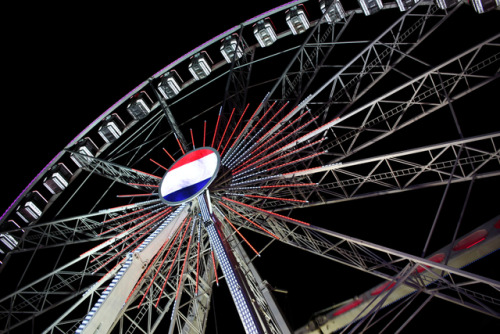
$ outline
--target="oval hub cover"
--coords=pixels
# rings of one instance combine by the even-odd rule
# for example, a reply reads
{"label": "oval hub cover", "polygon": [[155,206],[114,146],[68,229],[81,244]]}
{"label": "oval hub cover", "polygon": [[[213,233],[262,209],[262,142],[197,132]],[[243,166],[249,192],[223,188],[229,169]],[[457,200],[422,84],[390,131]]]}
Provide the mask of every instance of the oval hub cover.
{"label": "oval hub cover", "polygon": [[187,153],[179,159],[170,167],[160,183],[159,193],[161,198],[169,205],[177,205],[189,201],[204,191],[211,183],[215,178],[219,169],[220,161],[220,157],[218,153],[215,149],[208,147],[203,147]]}

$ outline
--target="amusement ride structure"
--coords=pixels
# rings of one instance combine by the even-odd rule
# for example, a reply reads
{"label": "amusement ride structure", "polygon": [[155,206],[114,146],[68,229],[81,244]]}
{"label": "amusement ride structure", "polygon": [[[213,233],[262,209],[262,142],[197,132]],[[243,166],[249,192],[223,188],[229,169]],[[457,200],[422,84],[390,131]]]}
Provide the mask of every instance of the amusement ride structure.
{"label": "amusement ride structure", "polygon": [[[500,129],[497,115],[500,67],[500,1],[414,0],[304,1],[288,2],[248,20],[207,41],[149,77],[90,124],[44,168],[0,218],[1,268],[0,331],[8,333],[205,333],[211,321],[232,332],[261,333],[401,332],[428,305],[437,301],[500,323],[500,285],[498,273],[473,269],[500,248],[500,213],[497,206],[500,169]],[[302,292],[319,307],[302,324],[292,323],[283,308],[301,312],[303,306],[282,302],[280,290],[290,278],[301,281]],[[211,319],[215,291],[228,286],[230,310]],[[466,19],[469,34],[455,35],[455,28]],[[275,268],[272,280],[261,274]]]}

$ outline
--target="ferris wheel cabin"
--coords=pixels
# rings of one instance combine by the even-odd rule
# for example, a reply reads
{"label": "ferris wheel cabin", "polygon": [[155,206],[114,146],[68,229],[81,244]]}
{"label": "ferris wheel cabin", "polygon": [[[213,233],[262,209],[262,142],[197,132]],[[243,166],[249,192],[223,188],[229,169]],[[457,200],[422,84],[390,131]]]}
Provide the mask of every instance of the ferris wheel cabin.
{"label": "ferris wheel cabin", "polygon": [[106,116],[101,126],[98,131],[98,132],[101,137],[106,143],[110,143],[114,141],[119,138],[122,134],[126,126],[122,119],[118,115],[117,113],[113,113],[113,114]]}
{"label": "ferris wheel cabin", "polygon": [[310,27],[310,23],[306,13],[306,11],[303,5],[298,5],[300,6],[295,6],[290,9],[286,12],[286,21],[290,29],[294,35],[300,34],[306,31]]}
{"label": "ferris wheel cabin", "polygon": [[55,165],[49,170],[50,174],[44,179],[43,184],[48,191],[53,195],[57,194],[63,191],[67,187],[72,176],[73,175],[69,169],[62,163],[57,163],[59,164]]}
{"label": "ferris wheel cabin", "polygon": [[232,34],[231,36],[227,36],[227,37],[223,39],[220,47],[220,51],[227,63],[231,63],[233,60],[237,60],[241,58],[243,55],[243,51],[240,45],[238,45],[239,43],[239,36],[236,34]]}
{"label": "ferris wheel cabin", "polygon": [[79,154],[72,153],[71,158],[75,163],[80,168],[86,165],[90,162],[91,157],[95,157],[96,153],[98,152],[98,148],[94,142],[88,137],[79,140],[75,147],[75,151]]}
{"label": "ferris wheel cabin", "polygon": [[480,14],[483,13],[493,10],[499,6],[500,6],[500,0],[470,0],[467,2],[471,3],[475,11]]}
{"label": "ferris wheel cabin", "polygon": [[200,80],[206,78],[212,71],[211,67],[213,63],[211,59],[205,51],[195,54],[192,58],[192,60],[188,67],[189,70],[195,80]]}
{"label": "ferris wheel cabin", "polygon": [[342,5],[339,0],[321,0],[320,3],[320,8],[327,22],[331,24],[336,22],[344,18],[346,14],[344,9]]}
{"label": "ferris wheel cabin", "polygon": [[27,224],[28,224],[38,219],[41,215],[43,210],[48,202],[39,192],[35,190],[26,196],[24,204],[20,205],[15,213]]}
{"label": "ferris wheel cabin", "polygon": [[134,96],[131,101],[126,108],[130,115],[136,120],[142,119],[148,115],[151,111],[153,103],[149,96],[145,92],[141,91]]}
{"label": "ferris wheel cabin", "polygon": [[270,19],[266,18],[259,21],[253,25],[253,29],[254,35],[258,42],[261,47],[267,47],[273,44],[277,40],[277,36],[274,28]]}
{"label": "ferris wheel cabin", "polygon": [[374,14],[383,8],[383,4],[381,0],[358,0],[358,2],[363,11],[363,13],[367,16]]}
{"label": "ferris wheel cabin", "polygon": [[176,70],[172,70],[161,76],[161,80],[157,87],[162,96],[167,100],[173,98],[181,92],[183,82]]}

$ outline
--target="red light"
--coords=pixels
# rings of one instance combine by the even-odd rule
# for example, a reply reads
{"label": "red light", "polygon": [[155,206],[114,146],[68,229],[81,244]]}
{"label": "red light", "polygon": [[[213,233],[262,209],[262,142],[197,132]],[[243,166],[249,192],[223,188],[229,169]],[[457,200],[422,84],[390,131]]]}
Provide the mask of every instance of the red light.
{"label": "red light", "polygon": [[213,250],[212,249],[211,254],[214,269],[215,277],[215,278],[217,286],[219,285],[218,281],[217,268],[215,259]]}
{"label": "red light", "polygon": [[[182,244],[184,241],[185,236],[189,226],[191,222],[192,217],[191,216],[186,226],[183,234],[175,254],[173,258],[172,263],[166,277],[157,300],[155,306],[157,309],[160,300],[161,298],[167,282],[170,276],[175,263],[177,262],[176,260]],[[158,269],[158,271],[161,267],[161,265]],[[182,230],[182,225],[181,228]]]}
{"label": "red light", "polygon": [[206,119],[204,122],[203,140],[203,147],[205,147],[206,127]]}
{"label": "red light", "polygon": [[498,220],[495,224],[494,226],[496,229],[500,229],[500,220]]}
{"label": "red light", "polygon": [[[267,110],[262,117],[261,116],[258,120],[246,135],[244,138],[245,139],[247,139],[250,134],[254,132],[253,131],[258,125],[261,121],[263,119],[264,119],[268,112],[273,108],[276,103],[276,101],[273,102],[273,103]],[[251,119],[255,118],[253,117],[253,115]],[[260,104],[259,107],[260,109]]]}
{"label": "red light", "polygon": [[[303,225],[310,226],[310,224],[302,221],[278,214],[274,212],[269,211],[250,205],[246,204],[224,197],[221,199],[226,200],[237,204],[249,208],[253,209],[257,211],[263,212],[269,215],[280,218],[287,221],[294,223],[297,223]],[[219,201],[219,203],[224,204]]]}
{"label": "red light", "polygon": [[385,291],[392,289],[396,283],[397,282],[387,282],[374,289],[371,293],[371,295],[374,296],[379,294]]}
{"label": "red light", "polygon": [[164,148],[163,147],[163,151],[173,160],[174,163],[176,161],[168,151]]}
{"label": "red light", "polygon": [[148,292],[155,281],[156,278],[159,273],[159,272],[167,258],[172,248],[187,220],[186,217],[183,221],[182,225],[178,228],[175,236],[173,240],[170,244],[169,248],[166,253],[150,283],[143,295],[143,296],[137,308],[140,308],[143,302],[146,297]]}
{"label": "red light", "polygon": [[342,307],[335,312],[334,311],[333,316],[337,316],[342,314],[348,311],[353,309],[358,306],[363,302],[363,299],[358,299]]}
{"label": "red light", "polygon": [[218,116],[215,129],[211,145],[211,147],[215,148],[214,145],[215,138],[217,133],[219,123],[221,115],[220,110]]}
{"label": "red light", "polygon": [[488,235],[488,231],[484,229],[475,232],[469,235],[457,242],[455,246],[453,247],[453,251],[457,251],[467,249],[485,240],[487,235]]}
{"label": "red light", "polygon": [[229,119],[227,123],[224,132],[223,130],[223,134],[216,150],[220,152],[220,147],[223,141],[228,128],[232,118],[235,111],[235,108],[233,108]]}
{"label": "red light", "polygon": [[255,119],[255,116],[260,109],[262,105],[262,102],[261,102],[252,115],[246,122],[245,126],[243,128],[240,132],[240,134],[236,139],[231,146],[231,147],[235,146],[233,145],[238,142],[240,137],[246,130],[252,120]]}
{"label": "red light", "polygon": [[260,189],[275,188],[292,187],[312,186],[316,186],[318,184],[316,183],[298,183],[296,184],[292,184],[276,185],[260,186]]}
{"label": "red light", "polygon": [[466,247],[468,249],[477,244],[485,240],[486,238],[484,237],[482,238],[477,241]]}
{"label": "red light", "polygon": [[128,185],[137,186],[150,187],[157,188],[160,186],[158,185],[145,184],[133,183],[127,183]]}
{"label": "red light", "polygon": [[190,133],[193,147],[193,149],[195,149],[195,145],[193,133],[192,129],[190,129]]}
{"label": "red light", "polygon": [[[445,254],[444,253],[441,253],[434,255],[427,259],[433,262],[440,263],[444,260],[445,256]],[[420,273],[424,271],[425,269],[424,267],[420,266],[417,267],[417,272]],[[429,268],[429,266],[424,266],[427,268]]]}
{"label": "red light", "polygon": [[179,139],[175,133],[174,134],[174,135],[179,146],[183,155],[185,155],[185,152],[183,146],[181,144]]}
{"label": "red light", "polygon": [[160,164],[154,160],[150,158],[150,161],[153,162],[153,163],[167,171],[168,171],[168,168],[165,167]]}
{"label": "red light", "polygon": [[182,266],[181,275],[179,279],[175,300],[177,300],[181,286],[182,282],[182,278],[185,270],[185,267],[189,253],[192,236],[192,234],[191,234],[188,241],[187,249],[185,254],[184,261]]}
{"label": "red light", "polygon": [[244,195],[245,197],[260,198],[275,200],[284,201],[294,202],[307,203],[307,201],[303,200],[294,199],[277,197],[262,196],[256,195],[250,195],[246,194]]}
{"label": "red light", "polygon": [[[249,106],[249,104],[247,104],[247,105],[240,117],[235,127],[232,132],[230,137],[227,142],[222,153],[224,152],[226,147],[229,143],[238,127],[241,121]],[[240,133],[237,137],[233,143],[230,147],[230,148],[233,147],[240,137],[243,131],[246,126],[240,131]]]}
{"label": "red light", "polygon": [[245,216],[240,213],[234,209],[225,204],[220,201],[219,200],[219,204],[223,205],[226,208],[236,214],[242,218],[255,226],[268,234],[279,240],[279,237],[269,231],[253,221],[249,219]]}
{"label": "red light", "polygon": [[235,231],[246,243],[255,253],[257,256],[261,256],[260,255],[258,252],[248,241],[234,225],[230,222],[228,218],[224,216],[224,218]]}

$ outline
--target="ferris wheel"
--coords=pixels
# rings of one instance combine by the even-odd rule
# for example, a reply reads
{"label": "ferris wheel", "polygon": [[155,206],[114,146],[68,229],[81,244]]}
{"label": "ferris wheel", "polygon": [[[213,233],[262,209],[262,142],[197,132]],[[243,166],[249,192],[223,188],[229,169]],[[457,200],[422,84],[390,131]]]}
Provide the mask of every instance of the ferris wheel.
{"label": "ferris wheel", "polygon": [[[251,18],[211,39],[150,76],[91,123],[46,166],[0,218],[1,258],[0,329],[7,333],[160,333],[234,332],[257,333],[405,332],[431,303],[441,303],[466,316],[474,314],[500,322],[500,281],[489,259],[500,246],[500,216],[496,194],[500,180],[500,133],[497,106],[500,70],[499,0],[465,1],[396,1],[362,0],[354,1],[292,1]],[[216,299],[225,297],[222,312]]]}

